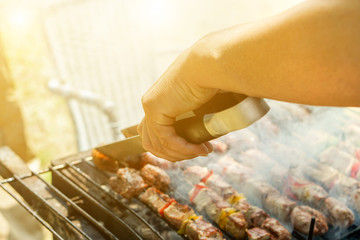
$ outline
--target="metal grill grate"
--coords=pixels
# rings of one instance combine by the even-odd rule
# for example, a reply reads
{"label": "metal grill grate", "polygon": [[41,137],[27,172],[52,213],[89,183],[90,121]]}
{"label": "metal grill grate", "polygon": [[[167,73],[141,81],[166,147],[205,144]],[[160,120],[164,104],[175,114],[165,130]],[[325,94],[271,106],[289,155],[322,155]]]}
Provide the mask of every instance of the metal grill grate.
{"label": "metal grill grate", "polygon": [[[130,202],[110,190],[108,185],[109,174],[96,169],[91,161],[90,152],[86,152],[52,162],[54,166],[49,167],[49,169],[38,172],[29,171],[19,158],[8,148],[3,146],[0,150],[0,174],[8,179],[0,181],[0,187],[7,192],[52,233],[55,239],[183,239],[183,237],[177,234],[176,230],[170,227],[167,222],[138,200],[134,199]],[[292,234],[294,240],[304,240],[308,239],[321,240],[332,239],[334,229],[324,236],[305,236],[295,231]],[[359,239],[360,233],[360,227],[352,226],[339,240],[352,240]],[[45,181],[42,175],[52,173],[52,185]],[[182,195],[174,192],[173,196],[178,200],[184,200]],[[12,186],[21,196],[15,194],[10,191],[8,185]],[[225,234],[227,240],[232,238]]]}
{"label": "metal grill grate", "polygon": [[[75,161],[55,166],[40,172],[29,172],[25,174],[21,171],[21,177],[16,175],[1,181],[0,186],[22,205],[25,209],[44,225],[53,234],[55,239],[170,239],[166,236],[171,236],[171,239],[183,239],[168,224],[140,202],[135,200],[131,203],[115,194],[104,186],[109,176],[97,170],[91,163],[91,158],[79,158]],[[11,167],[21,164],[21,160],[7,148],[0,149],[1,164],[0,171],[3,176],[18,172],[18,167]],[[41,175],[52,172],[52,184],[47,183]],[[10,191],[7,184],[11,185],[24,199],[17,196]]]}

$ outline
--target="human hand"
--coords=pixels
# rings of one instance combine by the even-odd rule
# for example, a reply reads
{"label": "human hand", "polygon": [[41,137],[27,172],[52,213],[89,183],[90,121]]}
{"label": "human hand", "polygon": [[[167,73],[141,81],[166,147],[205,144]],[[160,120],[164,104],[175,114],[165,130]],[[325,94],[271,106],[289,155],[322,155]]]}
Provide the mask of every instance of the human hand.
{"label": "human hand", "polygon": [[190,49],[180,55],[176,60],[151,88],[144,94],[142,100],[145,116],[140,124],[138,128],[138,133],[142,138],[144,148],[159,157],[172,161],[177,161],[185,159],[190,159],[199,156],[205,156],[213,150],[212,145],[208,142],[200,144],[192,144],[177,135],[173,126],[176,117],[182,114],[195,109],[211,99],[219,90],[204,86],[199,79],[204,80],[204,79],[215,78],[213,74],[215,69],[211,67],[211,63],[207,62],[208,57],[202,57],[197,53],[194,54]]}

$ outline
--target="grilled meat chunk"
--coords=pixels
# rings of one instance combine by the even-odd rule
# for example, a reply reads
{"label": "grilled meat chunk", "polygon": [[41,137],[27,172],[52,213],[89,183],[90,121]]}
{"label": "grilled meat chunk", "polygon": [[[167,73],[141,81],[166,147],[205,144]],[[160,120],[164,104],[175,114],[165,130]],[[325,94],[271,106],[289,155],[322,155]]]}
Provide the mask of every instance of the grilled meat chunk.
{"label": "grilled meat chunk", "polygon": [[279,189],[283,189],[284,183],[286,183],[289,171],[288,169],[281,165],[277,164],[270,169],[270,175],[269,173],[270,180],[273,185]]}
{"label": "grilled meat chunk", "polygon": [[170,183],[170,178],[166,172],[162,169],[156,166],[150,164],[146,164],[140,171],[140,173],[146,183],[160,190],[165,192],[168,188]]}
{"label": "grilled meat chunk", "polygon": [[235,161],[231,156],[227,155],[223,156],[218,162],[217,160],[216,166],[233,182],[242,182],[250,178],[254,175],[254,170],[246,166]]}
{"label": "grilled meat chunk", "polygon": [[246,219],[249,226],[250,227],[260,227],[263,223],[269,216],[264,210],[255,206],[250,206],[250,207],[246,213],[245,214]]}
{"label": "grilled meat chunk", "polygon": [[360,189],[357,189],[352,192],[351,191],[350,198],[350,203],[359,214],[360,212]]}
{"label": "grilled meat chunk", "polygon": [[111,177],[109,181],[109,183],[113,190],[121,195],[126,198],[129,199],[141,193],[147,186],[137,170],[130,168],[120,168],[117,172],[116,177]]}
{"label": "grilled meat chunk", "polygon": [[281,225],[279,221],[273,218],[268,218],[262,223],[261,228],[266,230],[274,236],[276,240],[289,240],[291,239],[291,235],[287,229],[283,226]]}
{"label": "grilled meat chunk", "polygon": [[325,189],[324,189],[319,185],[294,176],[290,177],[289,175],[286,185],[286,192],[289,196],[300,200],[309,205],[312,205],[316,207],[320,207],[317,205],[321,205],[324,200],[329,196]]}
{"label": "grilled meat chunk", "polygon": [[293,210],[290,217],[291,223],[293,224],[294,228],[301,232],[305,234],[308,234],[310,228],[311,218],[314,217],[316,218],[314,229],[314,235],[320,235],[325,233],[328,231],[328,227],[325,216],[320,212],[314,209],[307,206],[298,206],[293,209]]}
{"label": "grilled meat chunk", "polygon": [[358,147],[351,142],[346,140],[340,142],[336,145],[339,149],[348,153],[355,157],[356,159],[360,160],[360,151],[359,147]]}
{"label": "grilled meat chunk", "polygon": [[245,239],[246,237],[246,233],[247,223],[245,218],[243,214],[242,213],[237,211],[233,208],[225,208],[227,209],[223,209],[221,214],[217,220],[217,222],[220,228],[223,229],[228,232],[236,239]]}
{"label": "grilled meat chunk", "polygon": [[260,205],[264,202],[268,195],[278,195],[280,194],[278,190],[273,187],[273,186],[266,182],[255,178],[250,178],[252,179],[247,179],[245,183],[240,185],[244,186],[241,189],[248,198],[251,198],[251,202],[254,202],[255,205]]}
{"label": "grilled meat chunk", "polygon": [[216,222],[218,218],[219,218],[221,214],[223,209],[228,208],[232,207],[231,206],[228,202],[224,201],[222,197],[221,197],[213,191],[209,189],[206,189],[208,190],[202,192],[206,194],[204,194],[200,196],[205,196],[203,195],[207,194],[208,204],[205,206],[205,210],[207,214],[210,218]]}
{"label": "grilled meat chunk", "polygon": [[358,160],[350,154],[341,150],[337,147],[333,146],[327,149],[320,154],[320,162],[325,163],[335,168],[339,171],[349,176],[351,172],[351,170],[353,166]]}
{"label": "grilled meat chunk", "polygon": [[328,219],[328,222],[333,225],[336,226],[344,228],[348,227],[352,225],[354,221],[354,215],[352,211],[344,204],[335,198],[330,197],[326,199],[325,200],[322,206],[320,206],[320,209],[325,212]]}
{"label": "grilled meat chunk", "polygon": [[234,188],[223,179],[220,175],[216,174],[212,174],[209,176],[208,174],[208,178],[203,178],[202,180],[205,184],[206,186],[210,188],[225,199],[226,199],[235,194],[236,192]]}
{"label": "grilled meat chunk", "polygon": [[194,185],[197,184],[211,172],[206,167],[202,167],[197,165],[196,166],[192,166],[188,167],[184,170],[184,174],[188,182]]}
{"label": "grilled meat chunk", "polygon": [[254,148],[246,151],[240,154],[239,160],[244,164],[252,168],[259,170],[266,170],[277,164],[278,164],[278,162],[271,158],[260,150]]}
{"label": "grilled meat chunk", "polygon": [[291,213],[295,207],[296,206],[296,202],[291,200],[287,197],[283,195],[277,194],[268,194],[266,198],[263,203],[264,208],[268,211],[270,215],[275,217],[281,221],[288,221]]}
{"label": "grilled meat chunk", "polygon": [[204,210],[206,206],[210,204],[212,200],[211,201],[210,194],[207,193],[210,191],[212,191],[206,187],[202,184],[198,184],[194,186],[189,193],[190,202],[195,204],[197,210],[201,212],[202,211]]}
{"label": "grilled meat chunk", "polygon": [[338,180],[340,176],[339,175],[340,173],[335,169],[327,165],[323,164],[320,163],[314,160],[312,161],[307,161],[305,165],[304,163],[301,167],[301,170],[307,178],[322,185],[325,189],[330,190]]}
{"label": "grilled meat chunk", "polygon": [[154,187],[149,187],[146,191],[139,196],[139,199],[150,207],[154,210],[158,212],[165,208],[167,206],[171,203],[171,199],[168,195],[161,192],[157,189]]}
{"label": "grilled meat chunk", "polygon": [[186,227],[186,233],[190,240],[218,240],[218,239],[222,240],[224,239],[222,234],[220,230],[214,227],[214,226],[207,222],[200,216],[200,217],[194,220],[189,220],[189,221]]}
{"label": "grilled meat chunk", "polygon": [[248,240],[268,240],[272,239],[272,237],[270,233],[269,234],[266,230],[256,227],[254,228],[249,229],[245,232],[247,232]]}
{"label": "grilled meat chunk", "polygon": [[194,214],[194,210],[189,207],[188,205],[184,205],[180,204],[177,202],[172,202],[168,207],[164,209],[163,213],[166,220],[167,219],[176,229],[180,229],[184,221]]}
{"label": "grilled meat chunk", "polygon": [[227,199],[228,202],[232,204],[233,207],[237,209],[245,215],[246,215],[249,210],[251,206],[247,201],[245,197],[243,195],[239,194],[235,194]]}
{"label": "grilled meat chunk", "polygon": [[187,180],[192,184],[196,184],[200,182],[204,182],[206,186],[210,188],[225,199],[232,195],[236,192],[232,187],[232,186],[225,181],[221,176],[210,171],[205,167],[196,166],[193,166],[189,167],[184,170],[184,174]]}

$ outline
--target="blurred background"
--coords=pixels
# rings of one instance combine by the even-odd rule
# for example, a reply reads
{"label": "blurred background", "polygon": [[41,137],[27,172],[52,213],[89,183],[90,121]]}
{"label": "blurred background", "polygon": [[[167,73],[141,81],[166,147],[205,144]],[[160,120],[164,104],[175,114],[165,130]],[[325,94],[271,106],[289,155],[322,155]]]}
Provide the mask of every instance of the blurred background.
{"label": "blurred background", "polygon": [[[130,1],[108,0],[0,0],[0,145],[10,146],[33,170],[47,167],[51,160],[89,149],[99,144],[110,142],[121,138],[120,129],[137,123],[142,119],[141,96],[181,52],[207,33],[238,24],[254,21],[283,11],[300,2],[300,0],[251,0],[200,0],[196,1],[184,0],[136,0]],[[47,239],[51,237],[30,219],[28,224],[20,208],[2,192],[0,198],[0,239]]]}

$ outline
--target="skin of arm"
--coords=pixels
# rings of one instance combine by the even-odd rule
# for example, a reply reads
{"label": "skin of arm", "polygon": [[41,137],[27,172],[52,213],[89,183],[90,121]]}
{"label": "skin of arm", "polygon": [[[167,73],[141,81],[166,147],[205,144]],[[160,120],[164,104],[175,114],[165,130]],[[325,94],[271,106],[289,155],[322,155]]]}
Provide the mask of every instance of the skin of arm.
{"label": "skin of arm", "polygon": [[252,96],[305,104],[329,106],[360,106],[360,1],[354,0],[310,0],[275,16],[253,23],[233,27],[207,35],[181,54],[168,69],[145,94],[142,100],[145,116],[138,128],[139,133],[142,137],[144,148],[158,156],[173,161],[207,155],[212,150],[211,143],[197,144],[192,144],[177,136],[172,126],[176,117],[183,113],[194,109],[206,102],[220,90],[240,93]]}

